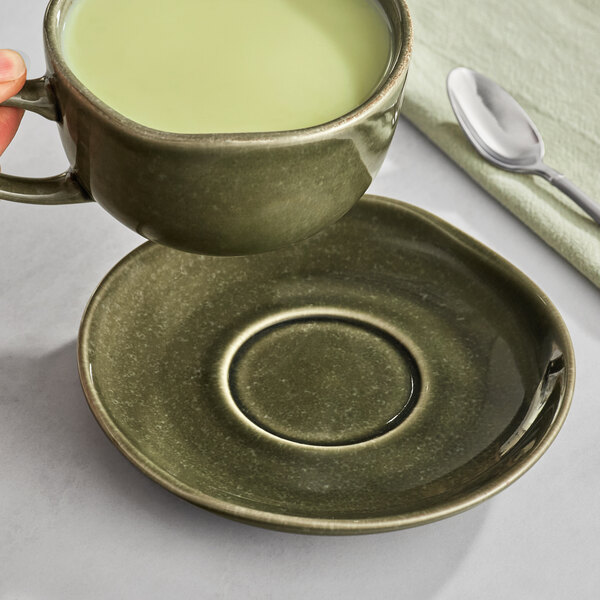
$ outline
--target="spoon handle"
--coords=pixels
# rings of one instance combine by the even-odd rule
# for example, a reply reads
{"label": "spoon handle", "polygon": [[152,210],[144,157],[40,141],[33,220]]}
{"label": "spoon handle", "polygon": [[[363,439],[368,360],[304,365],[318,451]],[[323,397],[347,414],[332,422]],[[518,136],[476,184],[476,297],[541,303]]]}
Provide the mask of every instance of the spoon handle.
{"label": "spoon handle", "polygon": [[595,221],[600,225],[600,205],[592,199],[562,174],[544,164],[544,168],[540,173],[544,178],[574,201],[579,206]]}

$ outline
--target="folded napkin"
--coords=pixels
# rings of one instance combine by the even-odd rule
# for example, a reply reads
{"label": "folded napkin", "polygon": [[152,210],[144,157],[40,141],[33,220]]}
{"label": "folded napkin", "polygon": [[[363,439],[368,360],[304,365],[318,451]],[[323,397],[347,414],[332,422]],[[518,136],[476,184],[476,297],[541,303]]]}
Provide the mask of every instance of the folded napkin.
{"label": "folded napkin", "polygon": [[414,53],[402,112],[411,121],[475,180],[600,288],[600,228],[572,202],[539,177],[508,173],[490,165],[476,153],[458,126],[446,95],[446,76],[454,66],[467,66],[481,72],[497,82],[512,94],[534,120],[545,142],[547,163],[564,174],[600,204],[600,0],[408,0],[415,33]]}

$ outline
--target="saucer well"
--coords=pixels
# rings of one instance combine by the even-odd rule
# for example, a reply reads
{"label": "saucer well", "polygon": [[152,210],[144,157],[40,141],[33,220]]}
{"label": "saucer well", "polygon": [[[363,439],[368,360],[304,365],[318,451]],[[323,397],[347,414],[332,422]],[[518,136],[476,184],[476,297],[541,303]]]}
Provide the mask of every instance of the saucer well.
{"label": "saucer well", "polygon": [[79,369],[83,388],[92,412],[110,439],[137,467],[166,488],[193,503],[236,520],[286,531],[340,534],[384,531],[422,524],[463,511],[508,486],[538,460],[558,433],[569,409],[574,383],[574,357],[568,332],[556,309],[538,288],[510,264],[479,243],[427,212],[393,200],[367,196],[342,220],[308,240],[268,254],[239,257],[210,257],[185,253],[147,243],[128,255],[105,277],[87,306],[79,334]]}

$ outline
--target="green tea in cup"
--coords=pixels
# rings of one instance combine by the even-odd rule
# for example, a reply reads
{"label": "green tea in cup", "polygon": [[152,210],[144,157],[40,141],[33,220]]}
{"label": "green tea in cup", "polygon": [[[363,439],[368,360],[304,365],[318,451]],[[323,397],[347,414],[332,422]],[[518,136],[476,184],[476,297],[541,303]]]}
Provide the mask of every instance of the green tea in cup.
{"label": "green tea in cup", "polygon": [[386,73],[392,50],[390,27],[384,12],[374,0],[74,0],[65,20],[62,41],[64,56],[75,76],[98,98],[121,114],[138,123],[159,130],[178,133],[228,133],[282,131],[305,128],[333,120],[351,111],[369,98]]}

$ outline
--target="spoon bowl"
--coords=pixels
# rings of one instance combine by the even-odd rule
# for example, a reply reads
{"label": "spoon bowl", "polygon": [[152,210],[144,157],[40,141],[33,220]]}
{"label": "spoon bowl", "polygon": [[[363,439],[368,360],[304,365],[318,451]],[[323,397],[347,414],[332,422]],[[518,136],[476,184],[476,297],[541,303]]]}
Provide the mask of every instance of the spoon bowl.
{"label": "spoon bowl", "polygon": [[468,68],[460,67],[455,69],[449,74],[447,82],[449,99],[462,129],[480,154],[501,168],[526,172],[539,166],[544,154],[544,145],[540,134],[528,115],[513,97],[505,90],[488,78]]}

